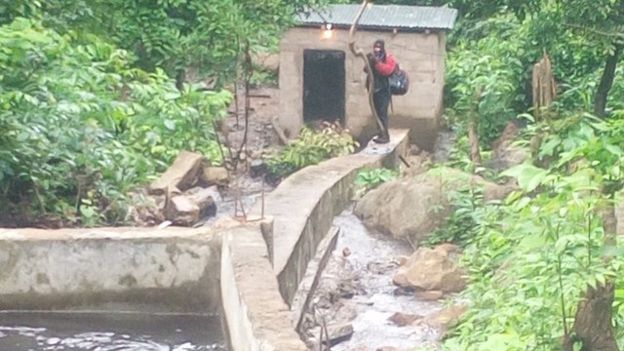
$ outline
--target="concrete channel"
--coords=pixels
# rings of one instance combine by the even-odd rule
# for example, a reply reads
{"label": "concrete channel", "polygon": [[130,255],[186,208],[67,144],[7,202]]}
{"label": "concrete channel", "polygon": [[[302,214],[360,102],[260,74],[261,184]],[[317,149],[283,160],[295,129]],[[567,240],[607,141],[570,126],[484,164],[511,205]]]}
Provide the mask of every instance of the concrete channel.
{"label": "concrete channel", "polygon": [[[22,229],[0,229],[0,323],[3,311],[40,311],[145,312],[220,315],[222,322],[223,335],[232,351],[260,351],[307,350],[295,329],[296,317],[305,306],[290,306],[311,261],[321,250],[332,250],[331,245],[319,245],[329,234],[333,219],[347,207],[353,194],[355,177],[360,169],[396,165],[408,149],[408,131],[392,130],[390,144],[369,146],[357,154],[332,159],[299,171],[285,180],[265,199],[265,218],[231,227],[187,229],[179,228],[115,228],[48,230]],[[260,206],[251,212],[259,219]]]}

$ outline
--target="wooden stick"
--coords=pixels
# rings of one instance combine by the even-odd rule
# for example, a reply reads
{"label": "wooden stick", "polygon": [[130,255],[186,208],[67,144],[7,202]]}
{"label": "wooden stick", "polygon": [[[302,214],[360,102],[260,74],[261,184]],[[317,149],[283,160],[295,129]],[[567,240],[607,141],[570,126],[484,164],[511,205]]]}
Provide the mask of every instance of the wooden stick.
{"label": "wooden stick", "polygon": [[372,113],[383,134],[388,132],[379,117],[376,110],[373,97],[374,87],[374,78],[372,68],[369,61],[362,50],[356,46],[355,38],[355,34],[357,30],[357,25],[370,1],[371,0],[363,0],[362,4],[350,28],[348,45],[350,50],[356,57],[360,57],[364,62],[367,68],[369,103]]}

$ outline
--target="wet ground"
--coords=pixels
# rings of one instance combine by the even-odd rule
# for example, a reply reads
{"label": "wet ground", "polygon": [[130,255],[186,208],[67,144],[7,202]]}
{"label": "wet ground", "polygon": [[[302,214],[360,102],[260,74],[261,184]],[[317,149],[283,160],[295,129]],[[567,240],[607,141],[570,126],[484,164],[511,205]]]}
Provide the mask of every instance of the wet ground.
{"label": "wet ground", "polygon": [[[413,293],[400,290],[392,283],[392,279],[398,268],[398,256],[410,255],[413,251],[408,244],[376,233],[371,233],[349,209],[334,219],[334,225],[341,228],[336,249],[322,276],[321,281],[314,298],[316,305],[328,324],[348,322],[352,324],[354,332],[351,338],[332,347],[332,351],[345,351],[356,350],[361,351],[376,350],[383,347],[393,347],[399,350],[413,350],[418,348],[437,349],[440,334],[439,330],[430,326],[426,322],[400,327],[387,319],[397,312],[424,317],[440,311],[444,307],[441,301],[421,301]],[[317,330],[312,329],[310,333],[315,334]]]}
{"label": "wet ground", "polygon": [[212,315],[194,314],[112,313],[82,312],[21,312],[0,312],[0,350],[13,351],[81,351],[86,350],[95,351],[226,351],[220,318]]}

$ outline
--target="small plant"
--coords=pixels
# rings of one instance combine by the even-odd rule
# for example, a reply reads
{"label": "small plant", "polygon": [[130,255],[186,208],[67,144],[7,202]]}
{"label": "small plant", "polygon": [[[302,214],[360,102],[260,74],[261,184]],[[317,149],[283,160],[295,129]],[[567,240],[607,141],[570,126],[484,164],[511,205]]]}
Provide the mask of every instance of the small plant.
{"label": "small plant", "polygon": [[280,153],[269,156],[267,163],[269,171],[273,178],[280,179],[298,170],[307,166],[314,165],[328,158],[349,154],[355,151],[358,144],[347,131],[343,129],[337,124],[324,123],[319,131],[307,127],[302,130],[298,138],[294,140],[283,149]]}
{"label": "small plant", "polygon": [[480,216],[484,205],[483,198],[483,190],[479,188],[466,188],[448,193],[449,201],[454,209],[452,214],[446,220],[444,225],[433,232],[427,239],[425,244],[429,246],[434,246],[441,243],[450,242],[463,246],[476,234],[476,230],[481,220]]}
{"label": "small plant", "polygon": [[362,192],[366,192],[373,189],[386,182],[394,179],[398,178],[399,174],[397,170],[385,168],[376,168],[374,169],[368,169],[360,171],[356,177],[355,184],[360,188]]}

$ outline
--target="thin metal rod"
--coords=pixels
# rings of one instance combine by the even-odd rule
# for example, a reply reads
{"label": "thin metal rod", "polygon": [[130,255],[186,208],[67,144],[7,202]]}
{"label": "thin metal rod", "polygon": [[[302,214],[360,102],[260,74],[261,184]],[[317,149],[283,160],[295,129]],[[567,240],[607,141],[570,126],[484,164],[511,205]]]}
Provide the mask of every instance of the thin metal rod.
{"label": "thin metal rod", "polygon": [[265,207],[265,179],[263,175],[262,179],[262,183],[261,202],[261,218],[264,219]]}

